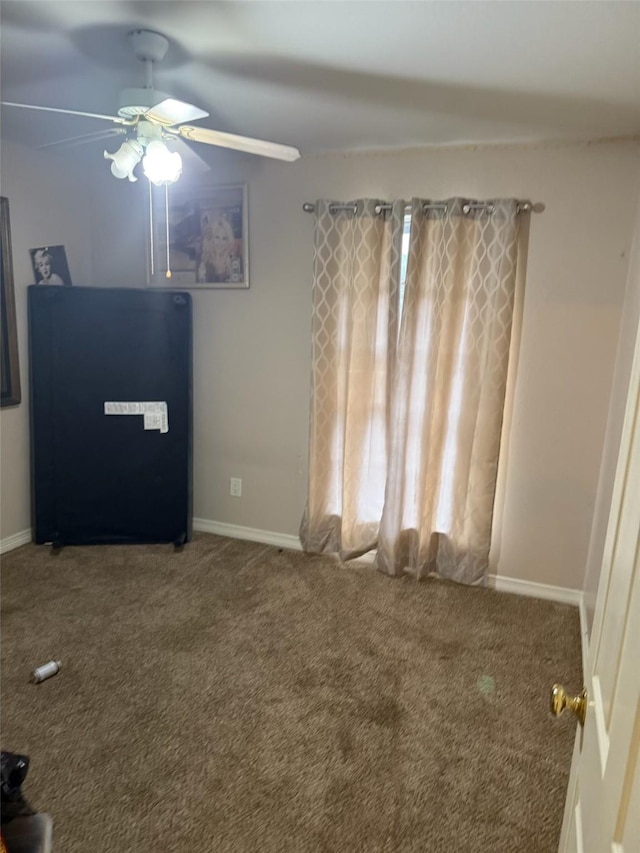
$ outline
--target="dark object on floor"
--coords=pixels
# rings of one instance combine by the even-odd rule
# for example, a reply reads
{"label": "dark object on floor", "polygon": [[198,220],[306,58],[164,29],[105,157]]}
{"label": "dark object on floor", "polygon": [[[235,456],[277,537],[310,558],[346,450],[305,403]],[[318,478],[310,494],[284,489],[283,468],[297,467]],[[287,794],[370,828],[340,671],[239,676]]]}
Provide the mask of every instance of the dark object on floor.
{"label": "dark object on floor", "polygon": [[32,815],[33,811],[22,794],[22,787],[29,768],[29,757],[2,751],[0,755],[0,792],[1,822],[3,826],[21,815]]}

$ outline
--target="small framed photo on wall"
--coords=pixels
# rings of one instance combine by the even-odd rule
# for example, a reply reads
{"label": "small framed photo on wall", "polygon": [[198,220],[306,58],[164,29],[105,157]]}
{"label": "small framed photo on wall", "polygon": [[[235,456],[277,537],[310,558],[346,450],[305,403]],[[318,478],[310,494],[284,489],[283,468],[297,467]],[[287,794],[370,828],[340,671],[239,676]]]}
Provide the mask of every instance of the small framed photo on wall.
{"label": "small framed photo on wall", "polygon": [[68,286],[72,285],[64,246],[49,246],[29,249],[34,276],[35,284]]}
{"label": "small framed photo on wall", "polygon": [[[154,234],[153,270],[149,280],[152,286],[192,288],[223,288],[240,289],[249,287],[248,246],[247,185],[241,185],[169,189],[167,206],[163,190],[154,190],[153,216],[155,221]],[[171,277],[165,274],[171,269]]]}

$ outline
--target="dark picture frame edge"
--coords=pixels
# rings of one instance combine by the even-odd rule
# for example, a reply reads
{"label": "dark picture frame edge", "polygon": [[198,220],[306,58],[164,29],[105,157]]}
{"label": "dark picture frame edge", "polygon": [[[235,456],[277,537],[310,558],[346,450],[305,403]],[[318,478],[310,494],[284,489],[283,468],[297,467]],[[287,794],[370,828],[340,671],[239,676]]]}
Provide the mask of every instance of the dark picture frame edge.
{"label": "dark picture frame edge", "polygon": [[0,197],[0,277],[1,327],[0,332],[1,384],[0,407],[15,406],[21,404],[21,392],[15,297],[9,210],[9,201],[7,197]]}

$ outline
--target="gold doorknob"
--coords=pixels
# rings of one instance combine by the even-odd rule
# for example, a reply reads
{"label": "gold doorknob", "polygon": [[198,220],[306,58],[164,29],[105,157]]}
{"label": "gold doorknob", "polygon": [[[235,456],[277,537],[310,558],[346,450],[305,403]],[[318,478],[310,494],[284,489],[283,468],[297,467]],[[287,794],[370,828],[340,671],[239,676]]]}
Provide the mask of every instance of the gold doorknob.
{"label": "gold doorknob", "polygon": [[573,712],[578,718],[581,725],[584,726],[587,706],[587,692],[584,687],[580,694],[573,696],[569,696],[562,685],[556,683],[551,690],[551,710],[554,715],[558,716],[567,708]]}

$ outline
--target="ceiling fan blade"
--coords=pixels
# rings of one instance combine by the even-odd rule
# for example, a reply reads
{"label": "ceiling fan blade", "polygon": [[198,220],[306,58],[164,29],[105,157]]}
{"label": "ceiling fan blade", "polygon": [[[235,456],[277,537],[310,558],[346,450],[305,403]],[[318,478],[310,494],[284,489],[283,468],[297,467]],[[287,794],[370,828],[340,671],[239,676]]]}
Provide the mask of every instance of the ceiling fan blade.
{"label": "ceiling fan blade", "polygon": [[210,114],[191,104],[172,98],[168,98],[151,107],[144,115],[144,119],[150,120],[161,125],[174,125],[207,117]]}
{"label": "ceiling fan blade", "polygon": [[108,138],[119,135],[124,135],[128,132],[123,128],[111,128],[95,132],[67,138],[48,143],[38,146],[38,150],[48,149],[58,147],[71,147],[75,145],[83,144]]}
{"label": "ceiling fan blade", "polygon": [[177,129],[165,128],[168,132],[182,136],[189,140],[264,156],[287,161],[294,161],[300,157],[300,153],[296,148],[280,144],[209,129],[183,125]]}
{"label": "ceiling fan blade", "polygon": [[95,118],[106,120],[122,124],[133,124],[130,120],[115,116],[93,113],[57,108],[35,105],[24,104],[1,101],[2,106],[16,107],[26,109],[52,112],[70,115]]}

